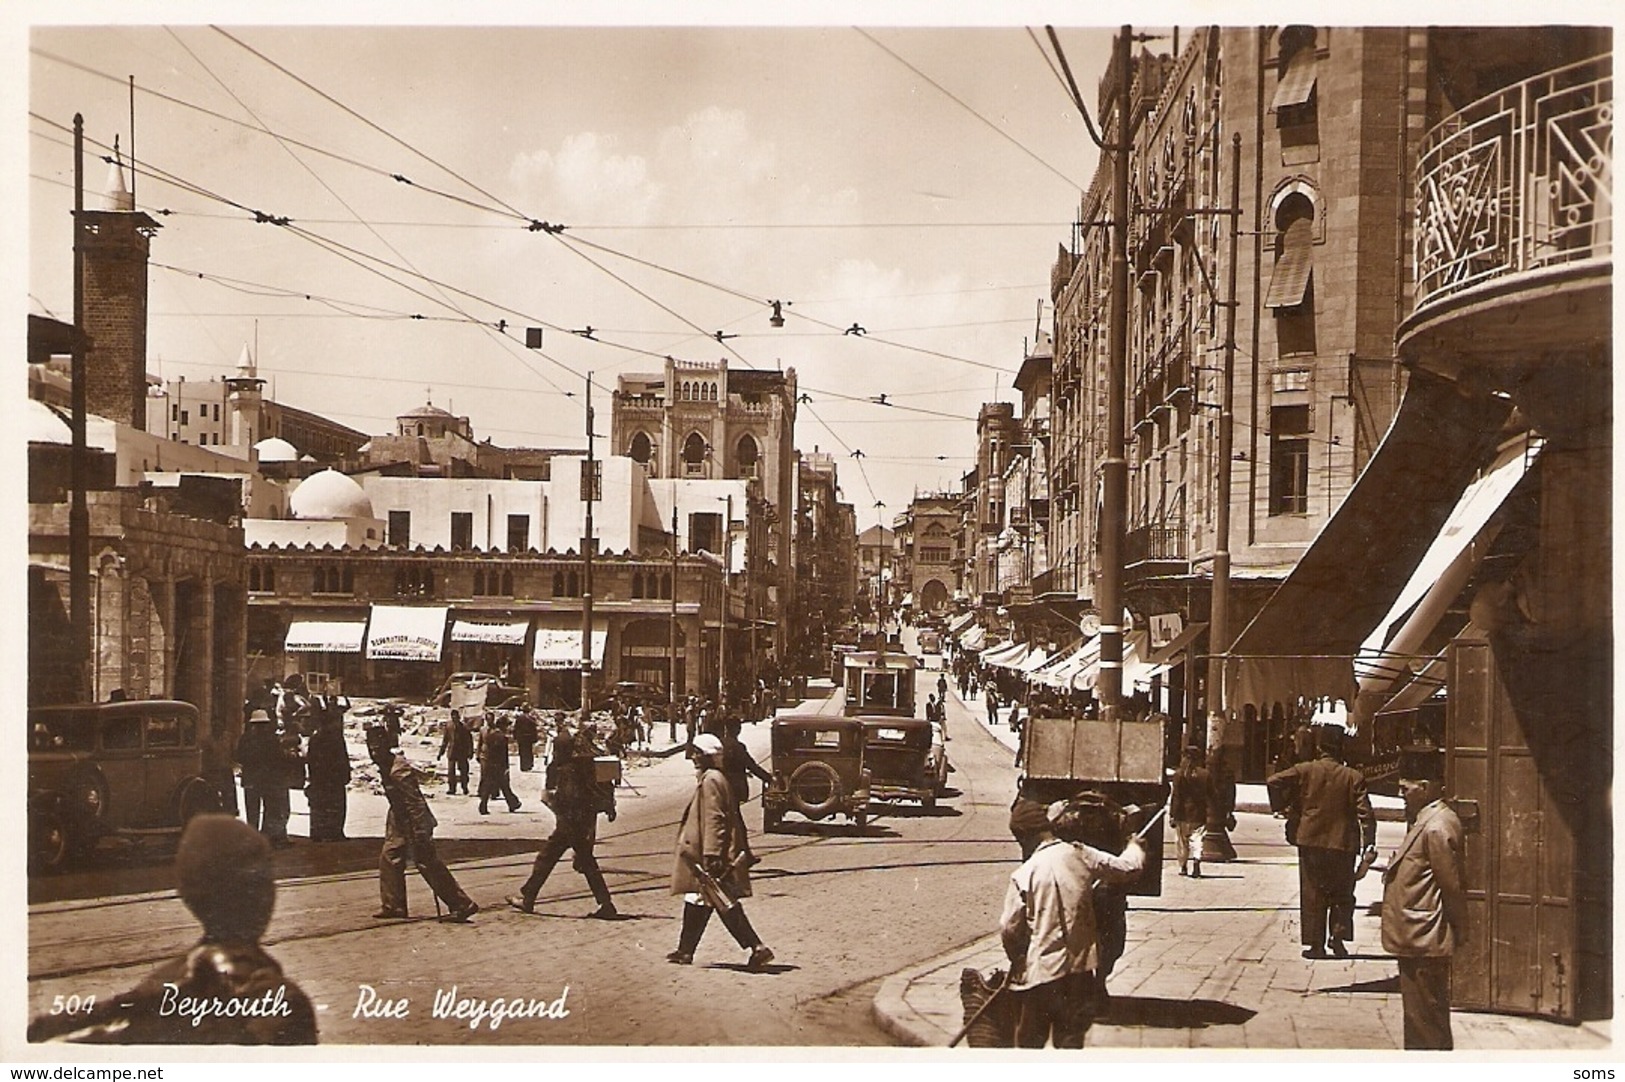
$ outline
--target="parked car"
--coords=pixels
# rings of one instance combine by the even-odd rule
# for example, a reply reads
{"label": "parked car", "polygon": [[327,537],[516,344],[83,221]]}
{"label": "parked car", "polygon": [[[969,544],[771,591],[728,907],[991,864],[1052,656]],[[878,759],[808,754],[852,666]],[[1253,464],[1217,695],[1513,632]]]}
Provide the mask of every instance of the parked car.
{"label": "parked car", "polygon": [[635,704],[644,706],[659,705],[667,705],[669,701],[669,693],[667,689],[648,682],[638,681],[620,681],[614,685],[611,693],[616,700],[625,705]]}
{"label": "parked car", "polygon": [[516,709],[524,705],[527,699],[526,689],[506,682],[496,675],[479,672],[454,672],[429,699],[428,705],[436,707],[458,707],[467,702],[471,692],[476,697],[481,690],[485,692],[484,707],[488,709]]}
{"label": "parked car", "polygon": [[861,717],[864,733],[864,764],[871,776],[870,797],[876,800],[917,800],[927,809],[935,809],[937,796],[946,783],[947,761],[938,726],[922,719],[899,717]]}
{"label": "parked car", "polygon": [[198,711],[192,704],[170,700],[133,701],[40,707],[29,709],[28,786],[29,866],[34,871],[57,871],[75,856],[87,853],[104,837],[115,834],[158,834],[178,831],[196,814],[219,809],[222,796],[203,776]]}
{"label": "parked car", "polygon": [[866,825],[870,792],[870,775],[863,763],[864,748],[862,724],[853,719],[824,715],[785,715],[774,718],[771,733],[771,765],[773,778],[762,794],[764,831],[777,831],[788,810],[815,822],[841,813],[860,828]]}

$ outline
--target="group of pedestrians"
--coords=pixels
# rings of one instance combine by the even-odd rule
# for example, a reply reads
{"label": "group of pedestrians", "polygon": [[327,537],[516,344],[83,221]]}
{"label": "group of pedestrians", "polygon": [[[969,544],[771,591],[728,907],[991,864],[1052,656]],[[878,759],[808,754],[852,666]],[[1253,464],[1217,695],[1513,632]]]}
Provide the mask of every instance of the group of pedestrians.
{"label": "group of pedestrians", "polygon": [[350,706],[348,698],[324,689],[312,695],[296,675],[285,685],[270,680],[245,705],[247,713],[243,734],[237,744],[234,757],[240,766],[244,815],[249,826],[262,832],[275,849],[289,846],[290,791],[303,788],[310,810],[310,839],[315,842],[341,841],[346,839],[347,791],[352,771],[343,733],[344,717]]}
{"label": "group of pedestrians", "polygon": [[[720,725],[722,735],[707,731],[694,735],[691,752],[696,769],[696,785],[678,827],[671,890],[685,899],[678,945],[666,958],[673,964],[691,964],[713,910],[746,954],[746,968],[761,971],[775,956],[751,926],[741,900],[751,895],[749,869],[756,862],[740,807],[751,774],[771,780],[739,740],[742,723],[735,719]],[[584,877],[597,905],[588,917],[612,921],[621,918],[595,854],[598,815],[614,822],[617,812],[613,782],[600,781],[595,770],[596,747],[587,731],[570,729],[560,714],[545,777],[543,802],[554,812],[555,828],[540,846],[525,882],[504,902],[521,913],[534,914],[538,896],[565,853],[572,853],[572,868]],[[381,905],[376,919],[405,919],[408,915],[404,865],[410,857],[433,892],[443,920],[466,924],[481,908],[463,890],[436,851],[433,834],[437,823],[393,732],[381,724],[367,730],[368,754],[379,767],[389,807],[380,866]]]}

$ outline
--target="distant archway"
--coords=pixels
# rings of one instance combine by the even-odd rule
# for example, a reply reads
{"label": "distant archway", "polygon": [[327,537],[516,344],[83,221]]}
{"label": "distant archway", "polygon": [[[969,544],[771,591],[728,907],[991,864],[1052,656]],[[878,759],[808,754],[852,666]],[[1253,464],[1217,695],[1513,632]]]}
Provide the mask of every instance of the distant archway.
{"label": "distant archway", "polygon": [[938,579],[932,579],[927,581],[919,591],[918,598],[920,608],[924,611],[939,611],[947,606],[949,598],[949,592],[946,586]]}

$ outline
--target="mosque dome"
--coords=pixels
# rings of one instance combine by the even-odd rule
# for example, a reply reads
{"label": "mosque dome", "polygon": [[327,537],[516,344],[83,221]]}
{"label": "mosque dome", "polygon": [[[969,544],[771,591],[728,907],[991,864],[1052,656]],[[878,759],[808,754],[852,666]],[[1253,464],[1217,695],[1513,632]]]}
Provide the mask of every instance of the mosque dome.
{"label": "mosque dome", "polygon": [[253,446],[261,463],[282,462],[290,462],[297,461],[299,457],[298,451],[291,443],[278,437],[269,437],[258,442]]}
{"label": "mosque dome", "polygon": [[375,517],[371,502],[360,485],[353,479],[333,469],[326,469],[307,478],[293,492],[289,501],[291,517],[303,520],[371,519]]}

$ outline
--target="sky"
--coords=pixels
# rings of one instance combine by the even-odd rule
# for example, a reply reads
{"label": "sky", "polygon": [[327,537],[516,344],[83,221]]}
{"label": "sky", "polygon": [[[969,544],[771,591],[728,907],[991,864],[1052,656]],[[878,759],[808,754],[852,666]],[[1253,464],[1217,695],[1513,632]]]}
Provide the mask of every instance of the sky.
{"label": "sky", "polygon": [[[275,26],[193,22],[172,25],[34,26],[27,32],[28,311],[71,319],[72,115],[85,116],[87,206],[97,207],[114,138],[128,160],[133,75],[137,203],[163,225],[151,246],[149,372],[202,380],[226,374],[249,344],[276,398],[370,433],[392,431],[394,417],[427,401],[469,417],[477,438],[522,446],[584,446],[584,387],[591,371],[600,436],[609,436],[609,393],[620,373],[660,371],[664,355],[755,369],[795,368],[804,393],[795,442],[836,454],[843,497],[857,508],[860,529],[902,511],[915,491],[954,489],[971,463],[977,407],[1012,397],[1011,382],[1042,321],[1048,326],[1048,273],[1096,167],[1096,151],[1056,69],[1043,24],[945,28],[883,26]],[[1111,29],[1060,26],[1060,41],[1091,111],[1110,48]],[[542,351],[524,349],[525,326],[544,326]],[[785,301],[783,329],[768,325],[772,299]]]}

